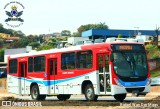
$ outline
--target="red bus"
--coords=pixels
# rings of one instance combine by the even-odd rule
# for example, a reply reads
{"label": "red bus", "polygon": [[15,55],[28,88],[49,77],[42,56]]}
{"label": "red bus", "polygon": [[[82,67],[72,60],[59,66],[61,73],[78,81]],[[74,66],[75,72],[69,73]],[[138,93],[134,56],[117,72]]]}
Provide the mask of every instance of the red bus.
{"label": "red bus", "polygon": [[37,52],[12,55],[8,58],[8,73],[7,77],[8,87],[8,92],[17,94],[22,95],[31,95],[32,99],[37,100],[44,100],[47,96],[51,95],[55,95],[60,100],[65,100],[69,99],[71,95],[76,94],[84,94],[87,100],[97,100],[98,96],[103,96],[112,95],[115,99],[119,101],[123,101],[126,97],[126,93],[135,93],[136,95],[149,93],[150,89],[150,73],[147,60],[146,53],[145,49],[143,44],[136,43],[122,42],[110,42],[106,43],[102,43],[86,45],[77,46],[73,46],[66,48],[46,50]]}

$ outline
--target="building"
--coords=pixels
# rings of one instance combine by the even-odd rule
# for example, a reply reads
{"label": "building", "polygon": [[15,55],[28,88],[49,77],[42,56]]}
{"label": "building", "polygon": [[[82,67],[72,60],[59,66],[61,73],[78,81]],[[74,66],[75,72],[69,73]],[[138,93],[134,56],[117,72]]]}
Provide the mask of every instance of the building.
{"label": "building", "polygon": [[8,61],[8,56],[16,54],[27,53],[28,52],[32,52],[32,46],[27,46],[26,48],[22,48],[10,49],[6,49],[4,53],[4,63],[8,63],[8,62],[7,59]]}
{"label": "building", "polygon": [[[111,29],[106,30],[100,29],[93,29],[86,31],[82,32],[82,37],[90,37],[88,38],[93,40],[96,39],[101,38],[105,39],[109,37],[118,37],[119,33],[120,34],[124,37],[131,37],[135,36],[139,34],[144,35],[156,36],[156,34],[155,30],[125,30]],[[158,32],[159,33],[160,35],[160,32]]]}
{"label": "building", "polygon": [[0,38],[5,39],[6,42],[11,42],[15,40],[19,40],[19,37],[14,37],[9,34],[1,33],[0,34]]}

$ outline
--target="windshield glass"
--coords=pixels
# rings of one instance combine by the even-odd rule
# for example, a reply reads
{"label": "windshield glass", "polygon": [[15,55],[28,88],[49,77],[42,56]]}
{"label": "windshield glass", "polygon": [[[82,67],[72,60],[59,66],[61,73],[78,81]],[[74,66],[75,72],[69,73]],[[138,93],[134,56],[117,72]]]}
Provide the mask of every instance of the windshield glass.
{"label": "windshield glass", "polygon": [[147,76],[148,71],[147,66],[146,57],[145,52],[135,52],[137,51],[133,52],[133,51],[128,52],[122,51],[124,52],[114,52],[113,54],[114,60],[113,62],[114,66],[114,70],[117,75],[123,77],[142,77]]}

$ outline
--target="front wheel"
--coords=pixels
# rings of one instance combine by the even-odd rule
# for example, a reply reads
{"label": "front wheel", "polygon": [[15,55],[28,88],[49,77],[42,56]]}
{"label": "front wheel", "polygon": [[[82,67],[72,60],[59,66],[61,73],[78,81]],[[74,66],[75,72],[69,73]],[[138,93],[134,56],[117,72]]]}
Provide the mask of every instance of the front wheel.
{"label": "front wheel", "polygon": [[126,94],[118,94],[114,95],[114,97],[117,101],[124,102],[122,101],[126,98]]}
{"label": "front wheel", "polygon": [[85,96],[86,100],[90,101],[94,101],[92,100],[96,101],[98,97],[98,95],[95,95],[94,89],[92,84],[88,84],[85,88]]}

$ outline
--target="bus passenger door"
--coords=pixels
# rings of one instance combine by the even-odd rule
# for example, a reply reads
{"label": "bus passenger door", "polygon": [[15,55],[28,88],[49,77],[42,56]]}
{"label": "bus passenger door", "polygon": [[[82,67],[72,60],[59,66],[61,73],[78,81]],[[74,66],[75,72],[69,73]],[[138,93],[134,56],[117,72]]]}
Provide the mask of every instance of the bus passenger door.
{"label": "bus passenger door", "polygon": [[19,76],[20,74],[19,87],[20,85],[19,90],[20,94],[23,94],[21,95],[25,94],[25,89],[26,91],[25,86],[25,81],[27,69],[27,68],[26,64],[27,66],[26,62],[20,62],[19,65],[19,74],[20,72]]}
{"label": "bus passenger door", "polygon": [[107,94],[107,92],[111,92],[110,82],[110,78],[109,65],[109,55],[105,54],[98,54],[98,64],[99,78],[99,88],[100,94]]}
{"label": "bus passenger door", "polygon": [[48,76],[49,74],[48,83],[49,83],[48,90],[48,94],[54,94],[55,92],[55,77],[57,74],[57,59],[53,58],[52,59],[48,59],[48,63],[49,67],[48,68],[48,74],[49,72]]}

